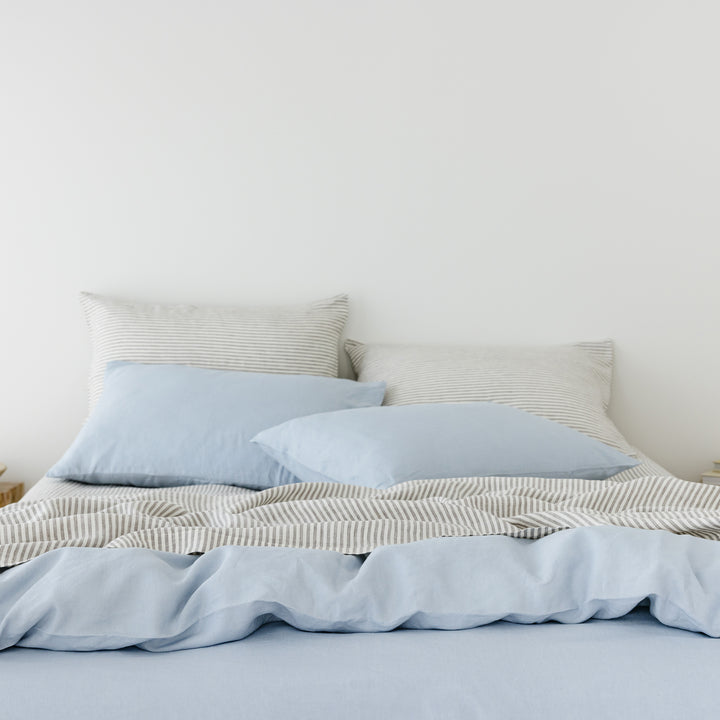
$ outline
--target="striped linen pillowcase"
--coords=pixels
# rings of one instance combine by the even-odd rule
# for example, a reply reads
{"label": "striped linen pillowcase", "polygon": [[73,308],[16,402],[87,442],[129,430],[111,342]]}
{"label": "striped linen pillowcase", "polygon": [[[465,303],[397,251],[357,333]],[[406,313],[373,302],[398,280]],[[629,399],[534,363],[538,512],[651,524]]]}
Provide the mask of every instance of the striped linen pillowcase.
{"label": "striped linen pillowcase", "polygon": [[102,391],[104,372],[108,362],[118,360],[157,364],[180,364],[203,368],[285,374],[300,374],[337,377],[339,341],[348,315],[348,295],[341,295],[311,303],[292,306],[209,307],[175,304],[149,304],[119,301],[83,291],[79,297],[90,331],[92,355],[89,385],[91,410],[97,402]]}
{"label": "striped linen pillowcase", "polygon": [[632,456],[636,453],[606,414],[610,399],[613,364],[613,345],[611,340],[552,346],[482,346],[468,347],[367,344],[348,339],[345,346],[359,381],[366,382],[384,380],[387,384],[384,405],[402,405],[419,403],[490,402],[505,404],[565,425]]}

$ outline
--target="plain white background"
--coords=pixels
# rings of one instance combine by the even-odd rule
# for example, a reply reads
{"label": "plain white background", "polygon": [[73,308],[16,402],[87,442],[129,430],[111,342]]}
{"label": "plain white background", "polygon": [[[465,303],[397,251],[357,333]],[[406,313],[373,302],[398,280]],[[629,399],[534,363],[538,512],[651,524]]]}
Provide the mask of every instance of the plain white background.
{"label": "plain white background", "polygon": [[694,478],[720,454],[720,275],[720,96],[718,89],[720,5],[714,0],[565,0],[485,2],[474,0],[320,0],[247,2],[20,0],[0,3],[0,457],[10,468],[5,478],[33,484],[66,448],[85,418],[89,346],[76,295],[80,289],[144,300],[239,304],[304,301],[341,292],[352,295],[349,335],[363,340],[447,343],[556,342],[613,337],[618,347],[612,415],[629,440],[683,477]]}

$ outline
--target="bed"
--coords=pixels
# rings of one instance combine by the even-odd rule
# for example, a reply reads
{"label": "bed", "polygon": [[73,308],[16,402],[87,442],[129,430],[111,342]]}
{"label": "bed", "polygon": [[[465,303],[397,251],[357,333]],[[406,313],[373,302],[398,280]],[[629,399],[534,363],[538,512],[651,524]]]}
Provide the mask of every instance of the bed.
{"label": "bed", "polygon": [[[208,324],[222,329],[222,348],[228,347],[228,314],[141,306],[84,296],[99,369],[90,376],[95,409],[68,454],[30,491],[21,502],[0,511],[0,669],[3,679],[3,718],[112,718],[514,718],[528,716],[566,718],[673,718],[712,715],[720,697],[713,681],[720,630],[720,489],[679,480],[627,443],[606,416],[612,368],[608,342],[504,355],[491,351],[348,345],[361,387],[305,378],[321,339],[327,340],[319,375],[335,376],[332,360],[347,309],[337,298],[300,310],[255,313],[230,361],[267,357],[267,327],[279,327],[270,356],[306,364],[273,369],[281,377],[262,380],[265,366],[223,368],[203,364]],[[221,451],[229,442],[213,423],[238,421],[236,393],[262,397],[262,410],[300,391],[287,392],[288,373],[312,388],[312,402],[341,406],[287,410],[279,431],[261,438],[272,450]],[[217,382],[229,415],[215,401],[202,422],[188,429],[174,420],[177,394],[153,389],[182,386],[182,408],[191,403],[195,421]],[[258,487],[214,481],[233,463],[238,478],[252,461],[269,464],[274,482]],[[182,355],[173,344],[173,366],[151,338],[182,335]],[[463,432],[477,420],[492,451],[478,457],[475,425],[463,446]],[[128,425],[116,413],[128,397],[140,398]],[[291,334],[301,347],[281,346],[298,324],[320,335]],[[143,332],[143,324],[174,323],[172,333]],[[263,327],[263,352],[247,347]],[[175,444],[153,471],[157,448]],[[388,426],[412,429],[387,441]],[[198,461],[198,448],[209,444],[216,450]],[[597,457],[613,467],[597,477]],[[106,446],[99,418],[113,430]],[[200,378],[199,405],[192,400],[195,378]],[[352,463],[345,462],[354,447],[363,447]],[[141,378],[142,393],[127,389]],[[209,423],[213,435],[199,442]]]}

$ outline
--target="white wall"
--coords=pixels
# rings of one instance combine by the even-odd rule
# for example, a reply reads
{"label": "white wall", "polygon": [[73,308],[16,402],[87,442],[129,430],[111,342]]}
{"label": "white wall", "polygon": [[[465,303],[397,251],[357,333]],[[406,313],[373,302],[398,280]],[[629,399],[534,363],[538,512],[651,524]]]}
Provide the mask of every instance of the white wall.
{"label": "white wall", "polygon": [[359,339],[442,342],[548,342],[612,337],[618,342],[613,416],[629,439],[681,476],[694,477],[720,454],[720,301],[720,95],[717,90],[720,8],[716,0],[492,1],[463,0],[322,0],[241,2],[25,0],[0,3],[0,461],[9,465],[8,478],[32,483],[60,456],[84,420],[89,349],[75,294],[81,289],[145,300],[229,303],[304,301],[346,290],[352,299],[349,333]]}

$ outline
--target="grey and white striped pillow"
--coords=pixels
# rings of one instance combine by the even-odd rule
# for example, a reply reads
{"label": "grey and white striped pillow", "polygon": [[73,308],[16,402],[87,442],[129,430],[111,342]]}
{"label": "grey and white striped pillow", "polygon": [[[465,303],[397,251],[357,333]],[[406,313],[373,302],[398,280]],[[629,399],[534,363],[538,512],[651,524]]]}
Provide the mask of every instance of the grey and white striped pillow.
{"label": "grey and white striped pillow", "polygon": [[613,345],[611,340],[552,346],[483,346],[469,347],[368,344],[347,340],[345,346],[359,380],[365,382],[383,380],[387,383],[384,405],[444,402],[495,402],[509,405],[563,424],[632,456],[636,453],[606,414],[610,398],[613,363]]}
{"label": "grey and white striped pillow", "polygon": [[113,360],[191,365],[196,367],[268,373],[301,374],[336,377],[338,372],[338,353],[340,337],[347,318],[349,300],[345,294],[307,304],[290,306],[224,307],[204,307],[174,304],[148,304],[120,301],[89,293],[81,293],[80,300],[90,329],[92,356],[89,384],[91,409],[100,397],[106,363]]}

